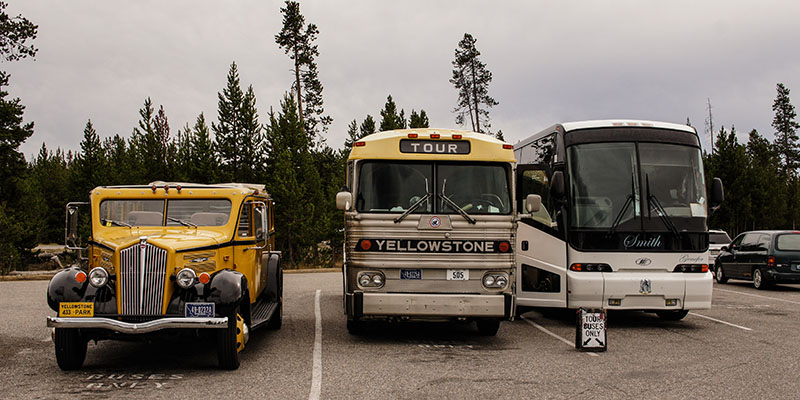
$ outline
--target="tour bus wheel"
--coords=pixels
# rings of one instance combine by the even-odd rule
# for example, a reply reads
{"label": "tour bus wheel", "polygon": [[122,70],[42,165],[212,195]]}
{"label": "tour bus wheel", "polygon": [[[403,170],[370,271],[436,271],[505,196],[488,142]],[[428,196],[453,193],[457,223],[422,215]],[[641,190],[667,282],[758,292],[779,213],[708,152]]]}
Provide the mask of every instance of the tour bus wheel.
{"label": "tour bus wheel", "polygon": [[485,336],[495,336],[499,329],[500,324],[500,320],[494,319],[480,319],[476,321],[479,334]]}
{"label": "tour bus wheel", "polygon": [[[223,369],[230,370],[238,369],[240,363],[239,350],[239,341],[242,340],[243,334],[242,329],[244,324],[239,322],[241,318],[239,314],[239,309],[237,306],[233,313],[228,316],[228,327],[217,330],[217,348],[219,367]],[[242,347],[245,344],[241,343]]]}
{"label": "tour bus wheel", "polygon": [[657,311],[656,313],[660,319],[667,321],[677,321],[682,319],[688,314],[689,310],[671,310],[669,311]]}
{"label": "tour bus wheel", "polygon": [[365,329],[364,324],[364,322],[355,320],[352,320],[348,319],[347,322],[347,329],[350,335],[361,335],[363,334]]}
{"label": "tour bus wheel", "polygon": [[58,366],[64,371],[77,370],[81,368],[84,362],[87,351],[87,340],[81,337],[80,333],[77,329],[71,328],[55,328],[54,340],[56,357]]}

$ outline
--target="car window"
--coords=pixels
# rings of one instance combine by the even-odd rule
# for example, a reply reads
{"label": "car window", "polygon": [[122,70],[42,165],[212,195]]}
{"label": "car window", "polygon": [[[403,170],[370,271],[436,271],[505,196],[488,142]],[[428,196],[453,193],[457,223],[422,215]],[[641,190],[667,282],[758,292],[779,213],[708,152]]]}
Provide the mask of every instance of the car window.
{"label": "car window", "polygon": [[709,235],[709,240],[711,244],[727,244],[731,242],[731,240],[727,233],[723,232],[710,232]]}
{"label": "car window", "polygon": [[755,249],[753,250],[760,251],[765,251],[769,250],[769,244],[771,236],[772,235],[766,234],[760,234],[759,237],[758,242]]}
{"label": "car window", "polygon": [[735,239],[731,244],[731,248],[740,248],[744,235],[740,235],[735,238]]}
{"label": "car window", "polygon": [[777,236],[776,244],[777,250],[788,251],[800,251],[800,234],[782,234]]}
{"label": "car window", "polygon": [[753,251],[757,250],[758,246],[758,242],[760,235],[752,233],[746,233],[742,241],[741,248],[742,251]]}

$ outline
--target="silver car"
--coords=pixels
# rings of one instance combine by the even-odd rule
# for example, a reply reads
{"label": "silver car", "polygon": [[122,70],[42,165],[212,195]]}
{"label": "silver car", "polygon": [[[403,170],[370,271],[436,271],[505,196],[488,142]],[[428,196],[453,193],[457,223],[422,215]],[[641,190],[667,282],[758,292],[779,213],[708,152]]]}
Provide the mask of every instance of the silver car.
{"label": "silver car", "polygon": [[731,238],[725,231],[721,230],[709,230],[709,265],[713,266],[717,257],[720,253],[722,247],[727,245],[731,242]]}

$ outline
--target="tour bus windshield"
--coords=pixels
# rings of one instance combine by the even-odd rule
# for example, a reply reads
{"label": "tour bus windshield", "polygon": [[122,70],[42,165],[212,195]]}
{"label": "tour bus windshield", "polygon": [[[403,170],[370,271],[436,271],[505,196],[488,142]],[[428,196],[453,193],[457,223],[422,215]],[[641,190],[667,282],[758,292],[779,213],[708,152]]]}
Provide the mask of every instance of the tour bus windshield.
{"label": "tour bus windshield", "polygon": [[[164,215],[165,205],[165,200],[161,199],[145,200],[123,199],[103,200],[98,211],[101,224],[108,226],[163,226],[165,221]],[[185,199],[175,200],[167,200],[166,225],[171,226],[175,225],[194,226],[221,226],[227,224],[231,211],[231,201],[226,199]]]}
{"label": "tour bus windshield", "polygon": [[457,213],[450,201],[469,214],[507,214],[511,213],[510,193],[507,169],[502,164],[482,163],[458,163],[379,161],[365,161],[360,164],[356,203],[356,209],[360,212],[375,212],[404,213],[418,202],[423,201],[412,212],[416,214],[429,213]]}
{"label": "tour bus windshield", "polygon": [[663,221],[662,229],[668,230],[672,224],[677,225],[687,218],[706,218],[707,208],[701,156],[699,149],[687,146],[659,143],[614,142],[582,144],[568,147],[568,165],[571,182],[571,200],[572,216],[570,224],[573,228],[595,228],[613,231],[617,229],[628,231],[641,229],[639,222],[642,216]]}

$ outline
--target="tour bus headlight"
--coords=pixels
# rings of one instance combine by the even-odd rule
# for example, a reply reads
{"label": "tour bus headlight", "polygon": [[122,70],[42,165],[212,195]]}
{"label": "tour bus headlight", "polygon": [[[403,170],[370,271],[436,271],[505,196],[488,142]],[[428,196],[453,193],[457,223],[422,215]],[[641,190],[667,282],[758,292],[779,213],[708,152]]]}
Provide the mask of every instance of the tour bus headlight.
{"label": "tour bus headlight", "polygon": [[495,277],[492,275],[485,275],[483,279],[483,283],[485,287],[493,287],[495,283]]}
{"label": "tour bus headlight", "polygon": [[188,289],[194,285],[196,281],[196,275],[193,270],[188,268],[183,268],[185,269],[180,270],[176,276],[176,282],[178,286],[184,289]]}
{"label": "tour bus headlight", "polygon": [[380,272],[370,271],[364,271],[359,273],[357,280],[360,287],[365,288],[379,288],[383,286],[385,279],[384,275]]}
{"label": "tour bus headlight", "polygon": [[507,278],[504,276],[498,276],[495,280],[495,285],[499,288],[505,288],[508,282]]}
{"label": "tour bus headlight", "polygon": [[608,302],[609,306],[620,306],[621,304],[621,299],[608,299]]}
{"label": "tour bus headlight", "polygon": [[666,299],[665,301],[665,305],[668,306],[677,306],[678,304],[678,299]]}
{"label": "tour bus headlight", "polygon": [[91,270],[89,274],[89,280],[90,284],[96,288],[104,287],[108,281],[108,277],[109,277],[108,273],[104,268],[100,267],[96,267]]}

